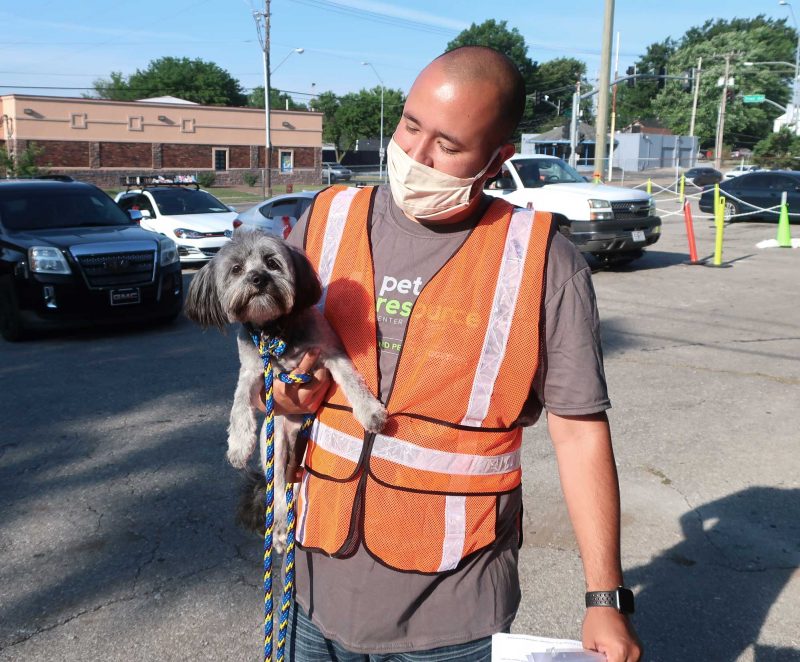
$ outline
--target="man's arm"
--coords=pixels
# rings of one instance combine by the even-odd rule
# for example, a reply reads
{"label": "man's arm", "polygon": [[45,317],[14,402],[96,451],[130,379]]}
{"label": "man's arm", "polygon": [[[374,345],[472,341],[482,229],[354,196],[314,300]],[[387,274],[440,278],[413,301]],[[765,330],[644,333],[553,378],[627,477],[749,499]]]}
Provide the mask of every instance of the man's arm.
{"label": "man's arm", "polygon": [[[561,416],[548,413],[548,427],[556,454],[563,493],[581,554],[587,591],[610,590],[623,584],[620,556],[620,518],[619,489],[608,420],[604,412],[585,416]],[[583,623],[583,646],[606,654],[609,662],[635,662],[641,656],[641,647],[626,616],[609,607],[589,607]]]}

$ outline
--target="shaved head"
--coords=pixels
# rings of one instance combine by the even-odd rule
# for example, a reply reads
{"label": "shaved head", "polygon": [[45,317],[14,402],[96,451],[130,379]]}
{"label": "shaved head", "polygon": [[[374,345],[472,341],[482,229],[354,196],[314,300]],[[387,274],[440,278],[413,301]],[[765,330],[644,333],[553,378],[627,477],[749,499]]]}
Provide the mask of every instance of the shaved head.
{"label": "shaved head", "polygon": [[498,144],[510,140],[519,123],[525,108],[525,85],[523,77],[512,60],[500,52],[491,48],[482,46],[464,46],[445,53],[434,60],[428,67],[441,67],[446,76],[456,84],[471,85],[489,85],[495,89],[498,106],[497,110],[498,130]]}

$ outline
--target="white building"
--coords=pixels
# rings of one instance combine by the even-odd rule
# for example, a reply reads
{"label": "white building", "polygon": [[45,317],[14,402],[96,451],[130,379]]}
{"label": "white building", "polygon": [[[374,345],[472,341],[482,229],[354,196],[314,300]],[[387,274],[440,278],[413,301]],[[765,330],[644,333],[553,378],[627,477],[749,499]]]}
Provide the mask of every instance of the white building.
{"label": "white building", "polygon": [[773,132],[778,132],[781,128],[786,127],[791,128],[794,123],[794,131],[796,135],[800,135],[800,108],[797,108],[797,119],[794,119],[795,113],[795,107],[791,103],[787,105],[787,112],[781,115],[774,120],[773,127]]}

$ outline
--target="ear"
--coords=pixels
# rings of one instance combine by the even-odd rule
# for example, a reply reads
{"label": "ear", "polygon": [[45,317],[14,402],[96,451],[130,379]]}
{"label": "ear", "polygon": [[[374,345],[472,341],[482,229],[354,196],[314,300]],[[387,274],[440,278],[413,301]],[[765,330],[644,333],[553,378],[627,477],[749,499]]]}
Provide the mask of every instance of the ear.
{"label": "ear", "polygon": [[188,289],[184,312],[188,318],[205,328],[213,326],[223,332],[228,321],[219,301],[215,286],[214,267],[214,259],[204,266],[194,275]]}
{"label": "ear", "polygon": [[295,273],[295,300],[293,308],[293,312],[297,312],[311,307],[317,303],[321,297],[322,293],[321,285],[318,277],[312,265],[304,253],[299,249],[289,246],[289,253]]}

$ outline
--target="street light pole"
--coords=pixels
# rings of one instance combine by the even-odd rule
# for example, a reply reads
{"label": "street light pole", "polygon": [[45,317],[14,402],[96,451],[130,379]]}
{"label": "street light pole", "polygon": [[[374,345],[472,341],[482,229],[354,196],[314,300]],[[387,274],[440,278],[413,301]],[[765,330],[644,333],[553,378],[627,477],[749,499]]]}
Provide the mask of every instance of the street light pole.
{"label": "street light pole", "polygon": [[798,88],[798,80],[800,76],[800,30],[791,3],[786,0],[779,0],[779,5],[788,6],[794,25],[797,36],[797,40],[795,52],[795,65],[793,85],[791,122],[794,127],[795,134],[800,133],[798,130],[798,103],[800,103],[800,91]]}
{"label": "street light pole", "polygon": [[[253,15],[256,24],[259,41],[263,52],[264,97],[265,119],[265,154],[263,184],[262,188],[264,197],[272,197],[271,168],[270,170],[271,150],[270,114],[270,104],[269,100],[270,94],[270,0],[265,0],[264,12],[253,11]],[[263,33],[262,25],[263,20]]]}
{"label": "street light pole", "polygon": [[604,24],[601,53],[601,65],[599,75],[599,91],[597,108],[594,163],[594,180],[598,181],[602,178],[603,166],[603,161],[606,157],[606,153],[608,122],[609,90],[614,11],[614,0],[605,0]]}
{"label": "street light pole", "polygon": [[362,66],[369,66],[373,71],[381,84],[380,111],[380,136],[379,159],[379,180],[383,182],[383,166],[385,150],[384,145],[384,96],[385,84],[375,68],[370,62],[362,62]]}

